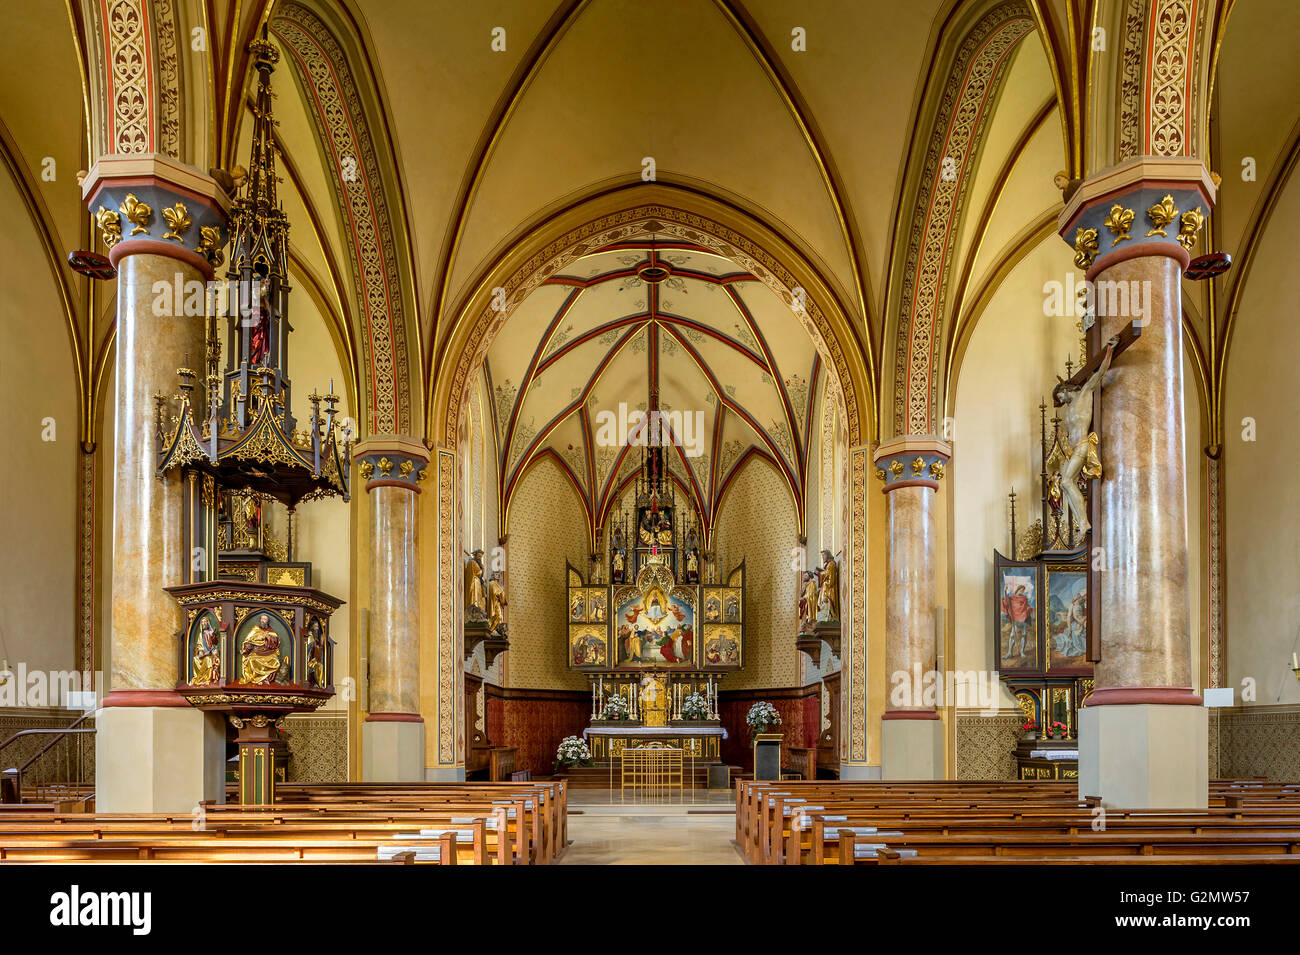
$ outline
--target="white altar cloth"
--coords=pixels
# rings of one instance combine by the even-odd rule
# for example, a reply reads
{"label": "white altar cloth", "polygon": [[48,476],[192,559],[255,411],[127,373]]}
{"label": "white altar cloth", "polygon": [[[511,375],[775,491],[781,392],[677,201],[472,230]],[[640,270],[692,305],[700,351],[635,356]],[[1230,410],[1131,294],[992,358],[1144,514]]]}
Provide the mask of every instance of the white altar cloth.
{"label": "white altar cloth", "polygon": [[583,737],[598,736],[610,737],[697,736],[701,737],[718,736],[727,740],[728,734],[724,727],[713,725],[704,725],[699,727],[689,726],[651,727],[639,726],[602,726],[588,727],[583,730]]}
{"label": "white altar cloth", "polygon": [[1077,760],[1079,757],[1079,750],[1040,750],[1032,750],[1029,754],[1030,758],[1045,758],[1049,760]]}

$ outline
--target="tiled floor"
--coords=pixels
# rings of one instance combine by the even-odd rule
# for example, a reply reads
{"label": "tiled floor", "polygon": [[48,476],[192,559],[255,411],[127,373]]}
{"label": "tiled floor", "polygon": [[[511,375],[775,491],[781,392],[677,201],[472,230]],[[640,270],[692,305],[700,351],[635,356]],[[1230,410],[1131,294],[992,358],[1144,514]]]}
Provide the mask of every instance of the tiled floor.
{"label": "tiled floor", "polygon": [[681,802],[675,800],[668,804],[621,803],[617,795],[601,791],[570,792],[568,825],[570,844],[559,865],[682,865],[742,865],[743,860],[732,844],[735,832],[734,797],[730,792],[715,793],[697,792],[693,804],[689,792]]}

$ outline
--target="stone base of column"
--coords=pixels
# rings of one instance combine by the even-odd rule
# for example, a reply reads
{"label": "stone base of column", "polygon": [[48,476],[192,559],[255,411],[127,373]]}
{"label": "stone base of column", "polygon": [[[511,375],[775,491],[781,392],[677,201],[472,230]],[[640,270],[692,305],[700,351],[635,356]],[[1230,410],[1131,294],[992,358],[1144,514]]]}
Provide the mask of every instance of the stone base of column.
{"label": "stone base of column", "polygon": [[96,811],[102,813],[192,813],[201,801],[225,803],[226,737],[223,716],[187,707],[109,706],[96,714]]}
{"label": "stone base of column", "polygon": [[429,782],[462,782],[466,780],[466,773],[464,766],[441,766],[439,767],[428,767],[425,771],[425,780]]}
{"label": "stone base of column", "polygon": [[886,780],[931,780],[944,778],[943,723],[938,719],[884,719],[882,723],[882,757],[880,778]]}
{"label": "stone base of column", "polygon": [[880,780],[882,776],[881,765],[874,765],[850,763],[840,763],[839,778],[844,781],[853,780]]}
{"label": "stone base of column", "polygon": [[368,782],[424,782],[425,738],[425,726],[423,722],[408,721],[368,720],[362,725],[362,780]]}
{"label": "stone base of column", "polygon": [[1101,796],[1104,806],[1120,809],[1175,808],[1205,809],[1208,803],[1208,722],[1205,708],[1196,705],[1132,704],[1089,706],[1079,709],[1079,796]]}

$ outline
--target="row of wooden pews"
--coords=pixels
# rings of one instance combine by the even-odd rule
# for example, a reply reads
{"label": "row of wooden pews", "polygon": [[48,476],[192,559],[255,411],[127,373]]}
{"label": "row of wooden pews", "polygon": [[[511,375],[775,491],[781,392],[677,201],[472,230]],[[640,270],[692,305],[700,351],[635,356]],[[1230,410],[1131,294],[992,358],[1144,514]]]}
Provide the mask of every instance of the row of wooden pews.
{"label": "row of wooden pews", "polygon": [[567,847],[567,788],[563,780],[545,782],[386,784],[348,783],[280,786],[275,806],[258,808],[205,803],[190,814],[110,814],[60,812],[58,805],[0,805],[0,863],[72,862],[81,863],[134,861],[244,863],[252,862],[476,864],[481,865],[551,864]]}
{"label": "row of wooden pews", "polygon": [[1096,797],[1079,798],[1076,783],[976,781],[783,781],[779,783],[742,780],[736,783],[736,845],[753,864],[967,864],[1106,863],[1127,864],[1300,863],[1300,785],[1253,780],[1216,780],[1211,784],[1208,810],[1104,810]]}

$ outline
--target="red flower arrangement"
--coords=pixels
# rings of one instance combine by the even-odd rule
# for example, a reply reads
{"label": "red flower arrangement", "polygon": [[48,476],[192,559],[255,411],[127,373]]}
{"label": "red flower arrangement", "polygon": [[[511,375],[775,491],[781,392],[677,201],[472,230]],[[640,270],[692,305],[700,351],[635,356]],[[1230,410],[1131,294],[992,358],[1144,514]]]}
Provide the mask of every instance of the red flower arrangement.
{"label": "red flower arrangement", "polygon": [[1065,724],[1058,721],[1052,721],[1047,728],[1047,733],[1050,738],[1066,738],[1068,734],[1068,728]]}
{"label": "red flower arrangement", "polygon": [[1034,719],[1029,719],[1022,727],[1022,731],[1033,731],[1039,729],[1038,725]]}

